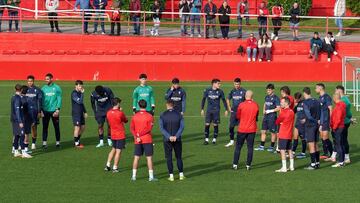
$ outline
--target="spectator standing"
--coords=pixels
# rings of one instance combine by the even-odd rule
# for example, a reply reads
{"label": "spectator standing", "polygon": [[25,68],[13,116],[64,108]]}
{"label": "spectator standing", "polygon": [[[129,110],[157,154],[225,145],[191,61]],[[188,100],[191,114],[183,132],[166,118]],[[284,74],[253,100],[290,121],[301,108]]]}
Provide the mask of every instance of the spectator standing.
{"label": "spectator standing", "polygon": [[263,34],[258,41],[259,57],[259,62],[261,62],[265,53],[265,57],[268,62],[270,62],[271,58],[271,53],[272,43],[267,34]]}
{"label": "spectator standing", "polygon": [[320,39],[319,34],[318,32],[314,32],[314,36],[313,37],[310,41],[310,53],[309,57],[311,60],[314,56],[316,62],[318,59],[318,55],[321,50],[323,46],[322,40]]}
{"label": "spectator standing", "polygon": [[339,18],[334,19],[337,26],[339,29],[339,31],[336,36],[339,37],[346,34],[345,33],[343,30],[343,21],[341,17],[345,16],[346,12],[346,4],[345,0],[336,0],[334,8],[334,16]]}
{"label": "spectator standing", "polygon": [[[241,0],[237,5],[237,13],[238,17],[237,15],[238,27],[238,37],[236,38],[241,39],[242,37],[242,24],[243,14],[246,14],[246,4],[244,0]],[[244,17],[247,19],[250,17]]]}
{"label": "spectator standing", "polygon": [[328,32],[323,41],[323,49],[327,54],[328,58],[328,62],[332,61],[331,60],[331,54],[337,55],[336,48],[336,41],[334,37],[333,38],[333,34],[332,32]]}
{"label": "spectator standing", "polygon": [[[0,32],[2,32],[1,26],[2,22],[2,19],[4,8],[0,8]],[[5,6],[6,4],[5,0],[0,0],[0,6]]]}
{"label": "spectator standing", "polygon": [[[133,25],[134,31],[134,35],[140,35],[140,18],[141,12],[140,14],[141,8],[141,4],[140,0],[131,0],[130,5],[130,11],[132,11],[132,13],[130,13],[130,15]],[[134,13],[135,12],[137,13]]]}
{"label": "spectator standing", "polygon": [[[249,14],[249,4],[248,0],[242,0],[244,4],[245,8],[245,14]],[[246,25],[248,25],[249,27],[250,23],[250,17],[248,16],[245,17]]]}
{"label": "spectator standing", "polygon": [[283,14],[283,8],[280,3],[277,3],[276,5],[272,7],[272,14],[274,17],[272,18],[272,22],[274,27],[274,31],[271,35],[271,40],[278,40],[278,33],[281,28],[282,24],[281,18]]}
{"label": "spectator standing", "polygon": [[155,0],[154,3],[151,8],[151,11],[155,13],[152,16],[154,24],[154,25],[151,30],[151,35],[154,36],[159,36],[159,30],[161,15],[162,10],[163,12],[162,6],[161,6],[159,1],[157,0]]}
{"label": "spectator standing", "polygon": [[192,13],[190,16],[191,29],[191,33],[190,37],[194,37],[195,27],[196,26],[198,33],[198,37],[201,37],[200,22],[201,16],[199,15],[201,11],[202,7],[202,0],[190,0],[190,12]]}
{"label": "spectator standing", "polygon": [[101,29],[102,30],[101,34],[104,35],[105,33],[105,22],[104,24],[105,11],[104,11],[108,3],[108,1],[106,0],[94,0],[93,3],[94,9],[96,9],[95,14],[94,30],[94,34],[95,34],[99,31],[97,31],[99,21],[100,21]]}
{"label": "spectator standing", "polygon": [[251,55],[252,57],[252,58],[254,62],[256,61],[257,47],[257,41],[255,37],[254,38],[254,33],[251,33],[249,38],[247,40],[247,50],[248,62],[251,62]]}
{"label": "spectator standing", "polygon": [[187,29],[190,17],[189,14],[184,14],[190,12],[190,2],[187,0],[180,0],[179,3],[179,11],[180,15],[179,16],[181,20],[181,36],[185,36],[189,33],[187,33]]}
{"label": "spectator standing", "polygon": [[[19,23],[18,10],[10,8],[8,9],[9,21],[9,32],[13,31],[12,30],[12,22],[15,21],[15,32],[19,32]],[[19,7],[21,1],[19,0],[8,0],[7,3],[9,6],[18,7]]]}
{"label": "spectator standing", "polygon": [[266,4],[263,0],[260,4],[258,11],[258,18],[259,32],[259,36],[260,36],[266,33],[267,29],[267,16],[269,13],[268,9],[266,8]]}
{"label": "spectator standing", "polygon": [[110,35],[114,35],[115,33],[115,25],[117,26],[117,30],[116,35],[119,36],[120,36],[121,30],[121,23],[120,25],[121,17],[120,13],[121,7],[121,1],[119,0],[113,0],[112,3],[111,9],[116,10],[114,11],[113,11],[111,19],[111,31]]}
{"label": "spectator standing", "polygon": [[47,11],[51,11],[48,13],[50,26],[51,28],[51,32],[54,32],[54,26],[58,33],[61,33],[61,31],[58,26],[58,22],[57,18],[58,14],[56,12],[59,6],[59,0],[46,0],[46,7]]}
{"label": "spectator standing", "polygon": [[229,39],[228,35],[229,31],[229,28],[230,18],[229,14],[231,14],[231,9],[226,0],[224,0],[223,4],[222,5],[219,9],[218,13],[222,15],[219,16],[219,21],[221,25],[220,27],[221,29],[223,39]]}
{"label": "spectator standing", "polygon": [[204,9],[204,13],[206,13],[206,38],[209,38],[209,30],[210,26],[212,27],[214,38],[217,38],[216,25],[216,18],[215,14],[217,13],[217,7],[213,2],[213,0],[208,0],[208,2],[205,6]]}
{"label": "spectator standing", "polygon": [[[79,6],[81,10],[88,9],[90,9],[90,0],[76,0],[76,1],[75,5],[74,10],[77,10],[78,5]],[[91,15],[91,14],[85,12],[84,14],[84,18],[83,29],[84,34],[89,34],[88,29],[88,23],[90,19]]]}
{"label": "spectator standing", "polygon": [[300,13],[300,9],[298,3],[295,2],[290,10],[290,29],[292,30],[293,34],[293,41],[299,41],[298,35],[299,37],[299,31],[298,33],[300,18],[299,19]]}

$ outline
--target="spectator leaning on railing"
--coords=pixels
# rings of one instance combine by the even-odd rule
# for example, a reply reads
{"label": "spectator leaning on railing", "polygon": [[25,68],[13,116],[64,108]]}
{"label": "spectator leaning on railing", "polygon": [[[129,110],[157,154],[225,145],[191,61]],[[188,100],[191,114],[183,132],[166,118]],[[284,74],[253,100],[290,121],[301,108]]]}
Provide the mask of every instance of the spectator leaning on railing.
{"label": "spectator leaning on railing", "polygon": [[260,4],[259,8],[258,9],[258,16],[259,14],[258,18],[259,32],[259,36],[260,36],[266,33],[267,27],[267,19],[266,15],[270,14],[269,13],[268,9],[266,8],[266,4],[263,0]]}
{"label": "spectator leaning on railing", "polygon": [[293,32],[293,41],[299,41],[299,37],[298,39],[299,34],[298,30],[299,26],[300,18],[299,19],[300,13],[300,9],[298,3],[294,3],[293,6],[290,11],[290,28]]}
{"label": "spectator leaning on railing", "polygon": [[[244,7],[245,11],[244,9],[245,14],[249,14],[249,4],[248,0],[242,0],[240,1],[244,4],[245,8]],[[250,17],[248,16],[245,17],[246,25],[250,25]]]}
{"label": "spectator leaning on railing", "polygon": [[320,39],[319,34],[318,32],[314,32],[314,36],[313,37],[310,41],[310,53],[309,57],[311,60],[314,56],[316,62],[318,59],[318,55],[321,50],[323,46],[322,40]]}
{"label": "spectator leaning on railing", "polygon": [[[208,0],[208,2],[204,7],[204,13],[206,13],[206,38],[209,38],[209,30],[210,26],[212,27],[213,33],[214,38],[217,38],[216,23],[216,15],[215,15],[217,12],[217,7],[212,1],[214,0]],[[209,25],[210,23],[211,25]]]}
{"label": "spectator leaning on railing", "polygon": [[274,31],[271,35],[271,40],[278,40],[278,33],[281,28],[282,24],[282,23],[281,19],[283,14],[283,8],[280,3],[277,3],[276,5],[272,7],[272,15],[274,15],[274,17],[272,19],[272,23],[274,27]]}
{"label": "spectator leaning on railing", "polygon": [[259,57],[258,55],[259,61],[260,62],[261,62],[265,53],[265,57],[268,62],[270,62],[271,58],[271,53],[272,43],[267,34],[263,34],[258,41]]}
{"label": "spectator leaning on railing", "polygon": [[57,32],[60,33],[61,33],[61,31],[58,26],[58,22],[57,18],[58,14],[56,12],[59,6],[59,0],[46,0],[46,7],[47,11],[51,11],[48,13],[50,26],[51,28],[51,32],[54,32],[54,27],[55,27]]}
{"label": "spectator leaning on railing", "polygon": [[111,31],[110,35],[114,35],[115,33],[115,25],[117,26],[117,30],[116,35],[118,35],[119,37],[121,30],[121,26],[120,22],[121,18],[120,11],[122,5],[120,0],[113,0],[112,3],[111,9],[113,9],[114,10],[112,14],[111,21]]}
{"label": "spectator leaning on railing", "polygon": [[[13,31],[12,30],[12,21],[15,21],[15,32],[19,32],[19,22],[18,11],[19,10],[10,8],[8,9],[9,21],[9,32]],[[8,5],[16,7],[20,7],[19,6],[21,2],[20,0],[8,0],[7,3]]]}
{"label": "spectator leaning on railing", "polygon": [[[196,26],[198,33],[198,37],[201,37],[200,22],[201,16],[199,15],[190,15],[191,31],[191,37],[195,36],[194,35],[195,30],[195,26]],[[199,14],[201,12],[202,6],[202,0],[190,0],[190,12],[192,13]]]}
{"label": "spectator leaning on railing", "polygon": [[346,4],[345,0],[336,0],[336,2],[334,8],[334,16],[339,18],[337,18],[336,17],[335,22],[339,29],[339,31],[337,35],[335,36],[339,37],[346,34],[345,33],[343,30],[343,21],[341,17],[345,16],[346,12]]}
{"label": "spectator leaning on railing", "polygon": [[[237,5],[237,13],[238,17],[237,15],[238,27],[238,37],[236,38],[242,38],[242,24],[243,14],[246,14],[246,5],[245,1],[241,0]],[[246,18],[248,18],[247,16]]]}
{"label": "spectator leaning on railing", "polygon": [[331,54],[337,55],[336,48],[336,41],[334,37],[333,38],[333,34],[332,32],[328,32],[323,41],[323,50],[327,53],[328,61],[329,63],[331,60]]}
{"label": "spectator leaning on railing", "polygon": [[[251,62],[251,55],[254,62],[256,61],[257,47],[257,40],[254,36],[254,33],[251,33],[249,38],[247,40],[247,50],[248,62]],[[251,54],[252,52],[252,56]]]}
{"label": "spectator leaning on railing", "polygon": [[190,11],[190,2],[187,0],[180,0],[179,3],[179,11],[180,15],[179,16],[181,20],[181,36],[186,36],[188,34],[187,31],[187,27],[188,27],[187,23],[189,23],[189,18],[190,18],[189,14],[183,14],[185,13],[189,13]]}
{"label": "spectator leaning on railing", "polygon": [[[3,13],[4,9],[5,8],[0,8],[0,32],[2,32],[1,26]],[[5,0],[0,0],[0,6],[5,6],[6,4]]]}
{"label": "spectator leaning on railing", "polygon": [[[77,7],[80,6],[80,9],[90,9],[90,0],[76,0],[75,7],[74,5],[74,10],[77,10]],[[84,13],[84,17],[83,30],[84,34],[89,34],[88,29],[88,21],[90,20],[91,14],[90,14],[87,12]]]}
{"label": "spectator leaning on railing", "polygon": [[108,1],[106,0],[94,0],[93,2],[93,6],[95,10],[96,9],[95,15],[94,28],[94,34],[96,34],[97,33],[98,23],[100,20],[102,32],[101,33],[103,36],[105,33],[105,25],[104,20],[105,11],[104,11],[108,3]]}
{"label": "spectator leaning on railing", "polygon": [[130,11],[134,12],[138,12],[136,13],[130,13],[130,16],[133,24],[134,30],[134,35],[140,35],[140,19],[141,13],[140,15],[141,8],[141,4],[140,0],[131,0],[130,5]]}
{"label": "spectator leaning on railing", "polygon": [[154,25],[151,30],[151,35],[154,36],[159,36],[159,30],[161,15],[163,14],[161,14],[163,10],[161,5],[159,1],[157,0],[155,0],[153,5],[151,7],[151,11],[155,13],[151,15],[153,19]]}
{"label": "spectator leaning on railing", "polygon": [[230,18],[229,14],[231,14],[231,9],[227,2],[227,0],[224,0],[224,1],[220,8],[219,9],[218,13],[222,15],[219,16],[219,21],[221,25],[220,27],[221,29],[223,39],[228,39],[229,28]]}

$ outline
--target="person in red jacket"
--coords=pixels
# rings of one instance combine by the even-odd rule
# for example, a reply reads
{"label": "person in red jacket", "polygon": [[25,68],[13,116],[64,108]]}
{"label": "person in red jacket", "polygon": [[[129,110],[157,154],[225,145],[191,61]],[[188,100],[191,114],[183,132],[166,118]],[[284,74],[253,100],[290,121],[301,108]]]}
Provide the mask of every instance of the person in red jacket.
{"label": "person in red jacket", "polygon": [[293,156],[291,143],[292,143],[293,134],[293,130],[295,115],[293,111],[290,107],[291,102],[289,98],[287,97],[283,97],[280,104],[282,109],[281,110],[280,114],[276,121],[276,125],[280,125],[280,127],[278,135],[278,139],[279,139],[278,143],[280,151],[282,163],[282,168],[274,172],[287,172],[286,153],[287,152],[288,152],[290,160],[290,165],[289,169],[290,171],[294,171],[294,160]]}
{"label": "person in red jacket", "polygon": [[278,33],[281,28],[282,24],[281,18],[284,12],[283,13],[283,8],[280,3],[277,3],[276,5],[272,7],[272,15],[275,17],[272,17],[272,23],[274,27],[274,31],[271,35],[271,40],[273,40],[277,41],[278,39]]}
{"label": "person in red jacket", "polygon": [[145,154],[149,171],[149,181],[158,181],[154,177],[152,157],[153,155],[153,145],[152,134],[151,132],[153,127],[154,119],[152,115],[146,111],[147,103],[145,100],[140,100],[138,103],[140,110],[132,118],[130,126],[130,130],[134,138],[135,147],[134,154],[133,168],[133,172],[131,180],[134,181],[136,180],[136,176],[138,165],[139,160],[142,155]]}
{"label": "person in red jacket", "polygon": [[336,150],[338,157],[338,162],[335,164],[331,166],[335,168],[339,167],[343,167],[345,165],[344,162],[345,157],[344,150],[345,152],[344,139],[344,133],[343,133],[345,125],[344,123],[346,115],[346,105],[341,99],[341,98],[340,94],[335,93],[333,96],[333,100],[335,104],[335,107],[332,112],[330,122],[330,126],[332,130],[332,134],[334,138],[334,142],[336,149]]}
{"label": "person in red jacket", "polygon": [[251,55],[254,62],[256,61],[257,49],[257,40],[254,36],[254,33],[251,33],[249,38],[247,40],[247,47],[246,51],[247,49],[248,62],[251,62]]}
{"label": "person in red jacket", "polygon": [[253,157],[255,135],[257,130],[257,124],[259,111],[259,107],[257,103],[253,99],[253,92],[249,90],[246,93],[245,98],[246,100],[239,105],[237,111],[236,116],[239,121],[239,125],[238,129],[236,145],[233,162],[233,169],[236,170],[238,169],[238,166],[241,149],[246,139],[246,141],[248,150],[246,168],[248,170],[250,170],[251,165]]}
{"label": "person in red jacket", "polygon": [[128,122],[128,120],[124,113],[122,112],[120,107],[121,99],[117,98],[112,99],[113,108],[107,112],[106,117],[108,121],[110,128],[111,131],[112,149],[108,155],[106,166],[104,170],[106,171],[110,171],[111,169],[110,164],[111,166],[111,161],[114,159],[113,169],[112,170],[114,173],[119,172],[118,167],[119,159],[120,161],[121,152],[125,147],[125,129],[124,124]]}
{"label": "person in red jacket", "polygon": [[267,15],[269,15],[269,12],[264,1],[262,1],[259,6],[257,14],[258,14],[258,18],[259,32],[259,36],[261,36],[265,34],[267,30]]}

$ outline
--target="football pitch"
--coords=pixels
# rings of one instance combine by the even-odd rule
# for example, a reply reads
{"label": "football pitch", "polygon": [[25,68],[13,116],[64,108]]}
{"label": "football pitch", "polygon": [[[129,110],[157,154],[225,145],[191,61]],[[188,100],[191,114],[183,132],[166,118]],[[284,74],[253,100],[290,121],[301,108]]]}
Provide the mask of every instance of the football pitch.
{"label": "football pitch", "polygon": [[[119,164],[120,172],[114,174],[103,170],[110,147],[94,148],[98,142],[97,127],[90,104],[90,94],[98,84],[111,88],[116,96],[122,99],[122,107],[129,119],[132,114],[132,93],[138,82],[85,82],[85,100],[89,117],[86,121],[86,132],[81,136],[85,148],[81,150],[73,148],[73,129],[71,117],[71,103],[70,96],[74,86],[74,82],[55,82],[63,89],[63,106],[60,113],[61,119],[60,124],[62,145],[61,149],[55,149],[55,136],[51,123],[49,129],[48,150],[41,150],[41,123],[37,145],[38,150],[34,150],[32,159],[14,158],[11,153],[12,132],[10,122],[10,100],[17,82],[25,84],[25,81],[1,81],[0,86],[0,133],[0,202],[142,202],[304,202],[358,202],[360,197],[360,148],[359,125],[351,126],[349,135],[351,163],[343,168],[331,168],[331,164],[322,162],[320,170],[310,171],[302,169],[309,164],[309,159],[295,159],[296,171],[283,174],[273,172],[281,167],[280,155],[264,152],[254,151],[252,170],[246,171],[244,161],[246,157],[246,144],[242,150],[238,171],[232,170],[234,147],[227,148],[223,146],[229,141],[228,130],[229,117],[222,115],[217,145],[203,146],[204,118],[200,116],[200,107],[203,91],[211,83],[197,82],[184,82],[180,85],[187,91],[187,109],[185,115],[185,129],[183,135],[183,155],[185,180],[179,182],[175,159],[174,168],[175,182],[169,182],[162,140],[158,124],[158,117],[165,108],[164,95],[170,83],[162,82],[148,82],[154,89],[156,102],[155,125],[153,129],[154,147],[154,170],[159,182],[148,182],[148,172],[145,159],[141,159],[136,182],[131,182],[133,151],[133,138],[129,131],[129,124],[126,125],[127,135],[127,143]],[[266,82],[242,82],[243,87],[254,92],[254,98],[262,110],[265,94]],[[290,83],[275,83],[277,96],[282,85],[289,85],[292,95],[306,86],[310,86],[314,97],[318,97],[314,91],[315,83]],[[227,96],[232,87],[232,82],[222,82],[222,88]],[[327,92],[331,95],[338,83],[326,83]],[[36,85],[41,87],[45,82],[36,80]],[[255,146],[259,145],[259,132],[256,136]],[[360,114],[352,110],[354,116],[359,118]],[[211,127],[210,139],[214,130]],[[270,144],[267,138],[266,147]],[[262,122],[260,116],[258,126]],[[301,149],[300,143],[297,150]]]}

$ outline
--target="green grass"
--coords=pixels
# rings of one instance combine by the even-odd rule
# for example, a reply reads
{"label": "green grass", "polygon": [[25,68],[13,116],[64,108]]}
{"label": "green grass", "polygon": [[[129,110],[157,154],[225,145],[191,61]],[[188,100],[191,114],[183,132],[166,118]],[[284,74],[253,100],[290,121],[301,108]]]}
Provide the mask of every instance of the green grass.
{"label": "green grass", "polygon": [[[106,147],[96,150],[97,138],[96,123],[90,110],[89,96],[91,91],[97,83],[91,82],[86,83],[86,104],[91,116],[87,120],[87,129],[82,140],[86,147],[82,150],[73,149],[72,124],[70,115],[70,94],[73,88],[73,82],[58,82],[63,90],[63,105],[61,116],[62,149],[56,150],[54,144],[54,134],[51,126],[49,137],[49,147],[47,151],[35,150],[33,159],[26,160],[11,157],[11,143],[12,135],[9,119],[10,98],[16,81],[0,82],[1,90],[0,101],[0,127],[1,131],[0,142],[0,190],[1,202],[106,202],[114,201],[121,202],[259,202],[354,202],[359,200],[360,161],[359,132],[359,126],[350,127],[350,138],[352,163],[344,168],[340,169],[331,168],[329,163],[322,163],[321,169],[316,171],[307,171],[302,169],[309,163],[308,159],[295,161],[296,171],[285,174],[277,174],[273,171],[278,169],[281,163],[278,155],[271,154],[267,152],[254,152],[253,170],[248,172],[244,168],[244,161],[246,154],[246,147],[242,151],[240,162],[240,170],[236,171],[231,170],[234,148],[227,149],[223,147],[229,139],[227,133],[228,118],[222,117],[219,140],[217,145],[202,146],[204,118],[200,117],[200,101],[203,89],[209,84],[192,82],[182,83],[188,94],[185,124],[185,130],[183,136],[183,151],[184,169],[187,179],[182,182],[177,180],[171,183],[166,180],[167,172],[162,143],[162,137],[156,122],[153,132],[155,143],[154,161],[155,165],[155,174],[160,180],[155,183],[148,183],[147,178],[147,170],[144,159],[141,159],[137,182],[130,182],[133,153],[133,139],[127,132],[127,147],[123,152],[120,164],[120,174],[104,173],[103,168],[110,148]],[[102,84],[112,88],[115,94],[123,99],[123,108],[127,116],[131,116],[131,95],[136,82],[103,82]],[[156,116],[164,109],[163,94],[169,84],[158,82],[151,82],[154,88],[157,106]],[[244,87],[255,91],[255,100],[262,106],[265,94],[264,87],[265,83],[243,82]],[[287,84],[291,87],[293,93],[300,90],[306,85],[313,87],[314,83],[276,83],[276,87]],[[222,87],[226,93],[231,89],[231,83],[223,83]],[[328,90],[332,92],[336,83],[327,83]],[[256,135],[256,146],[259,141],[259,135]],[[37,145],[40,147],[40,138]],[[359,113],[353,115],[358,117]]]}

